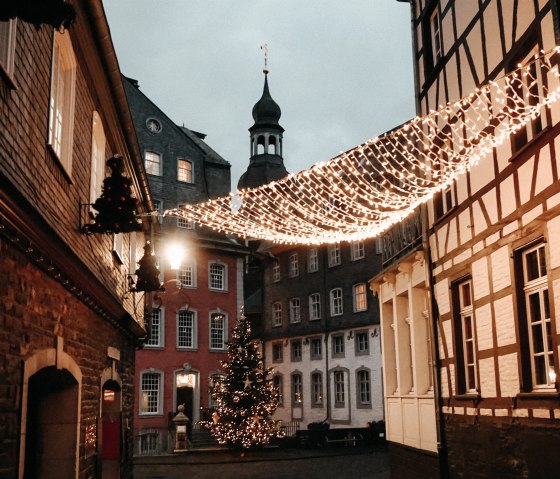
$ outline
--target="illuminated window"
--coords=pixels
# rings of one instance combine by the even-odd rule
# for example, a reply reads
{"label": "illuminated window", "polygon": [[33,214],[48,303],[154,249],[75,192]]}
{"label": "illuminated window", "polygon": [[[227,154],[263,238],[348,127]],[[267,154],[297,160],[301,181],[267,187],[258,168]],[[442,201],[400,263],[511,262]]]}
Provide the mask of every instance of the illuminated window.
{"label": "illuminated window", "polygon": [[76,70],[76,60],[68,31],[61,33],[56,30],[54,34],[49,112],[48,143],[64,168],[67,174],[71,176],[72,162],[73,137]]}
{"label": "illuminated window", "polygon": [[335,403],[335,407],[343,407],[345,403],[345,379],[343,371],[334,371],[334,381]]}
{"label": "illuminated window", "polygon": [[178,181],[183,182],[189,183],[193,183],[193,177],[192,164],[190,161],[183,159],[178,159]]}
{"label": "illuminated window", "polygon": [[105,156],[105,136],[102,122],[98,113],[94,111],[92,122],[92,142],[91,161],[90,184],[90,203],[94,203],[102,194],[102,187],[105,176],[105,165],[106,161]]}
{"label": "illuminated window", "polygon": [[195,222],[186,218],[182,217],[177,217],[177,226],[178,228],[187,229],[194,229],[195,227]]}
{"label": "illuminated window", "polygon": [[220,312],[214,312],[210,314],[210,350],[222,350],[226,349],[227,331],[227,319],[225,314]]}
{"label": "illuminated window", "polygon": [[278,404],[280,407],[283,403],[283,379],[281,375],[277,375],[273,376],[273,385],[277,393],[278,400]]}
{"label": "illuminated window", "polygon": [[292,402],[294,407],[301,407],[303,398],[303,392],[302,377],[300,373],[296,373],[292,375]]}
{"label": "illuminated window", "polygon": [[157,153],[150,151],[145,151],[145,165],[146,173],[151,175],[160,176],[162,175],[161,160],[161,156]]}
{"label": "illuminated window", "polygon": [[354,312],[367,311],[367,291],[365,283],[361,283],[353,286]]}
{"label": "illuminated window", "polygon": [[311,374],[311,398],[312,406],[321,406],[323,403],[323,386],[322,375],[319,371]]}

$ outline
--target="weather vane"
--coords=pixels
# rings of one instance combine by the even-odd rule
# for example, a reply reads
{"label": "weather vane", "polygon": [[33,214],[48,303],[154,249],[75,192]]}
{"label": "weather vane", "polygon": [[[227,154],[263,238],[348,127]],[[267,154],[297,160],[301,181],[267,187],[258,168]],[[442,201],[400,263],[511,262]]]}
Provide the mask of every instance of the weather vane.
{"label": "weather vane", "polygon": [[268,69],[268,47],[266,43],[260,47],[261,49],[264,53],[264,65],[263,73],[268,74],[269,70]]}

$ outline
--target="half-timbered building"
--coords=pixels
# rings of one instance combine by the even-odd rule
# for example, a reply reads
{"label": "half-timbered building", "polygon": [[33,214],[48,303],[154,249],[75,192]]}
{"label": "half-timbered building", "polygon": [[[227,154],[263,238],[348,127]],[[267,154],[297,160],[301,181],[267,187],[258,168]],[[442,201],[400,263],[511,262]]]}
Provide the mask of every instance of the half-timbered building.
{"label": "half-timbered building", "polygon": [[[560,467],[556,446],[560,438],[559,352],[560,324],[555,316],[560,304],[560,197],[558,151],[559,137],[558,106],[545,108],[528,123],[487,154],[469,171],[440,193],[428,205],[427,229],[429,244],[426,253],[432,272],[432,285],[435,301],[433,318],[437,325],[441,404],[442,450],[447,454],[450,477],[555,477]],[[552,49],[558,42],[558,2],[540,0],[428,1],[411,1],[418,114],[423,115],[441,105],[466,97],[479,87],[526,64],[539,51]],[[530,75],[520,75],[519,90],[525,98],[539,94],[546,82],[557,82],[553,75],[541,75],[538,62]]]}

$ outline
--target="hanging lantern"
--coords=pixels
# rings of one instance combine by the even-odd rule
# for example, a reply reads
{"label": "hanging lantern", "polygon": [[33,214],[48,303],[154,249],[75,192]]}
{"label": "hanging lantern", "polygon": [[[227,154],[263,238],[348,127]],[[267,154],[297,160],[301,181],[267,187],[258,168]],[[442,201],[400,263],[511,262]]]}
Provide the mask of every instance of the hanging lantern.
{"label": "hanging lantern", "polygon": [[76,15],[76,11],[72,5],[64,0],[3,0],[3,4],[0,8],[0,21],[7,21],[16,17],[24,21],[33,24],[38,30],[42,24],[50,25],[57,29],[67,28],[68,29],[75,19]]}
{"label": "hanging lantern", "polygon": [[137,205],[137,201],[132,195],[131,189],[132,181],[131,179],[123,175],[124,169],[124,162],[122,156],[114,156],[107,160],[107,165],[111,170],[111,175],[103,180],[102,194],[95,202],[92,206],[99,213],[95,216],[93,224],[89,224],[84,227],[84,231],[88,233],[124,233],[142,230],[141,223],[136,217],[135,212]]}
{"label": "hanging lantern", "polygon": [[160,281],[159,277],[160,273],[156,263],[156,258],[149,240],[144,247],[144,255],[139,261],[139,267],[135,273],[137,277],[136,285],[129,290],[136,292],[142,291],[145,292],[160,291],[164,290],[163,285]]}

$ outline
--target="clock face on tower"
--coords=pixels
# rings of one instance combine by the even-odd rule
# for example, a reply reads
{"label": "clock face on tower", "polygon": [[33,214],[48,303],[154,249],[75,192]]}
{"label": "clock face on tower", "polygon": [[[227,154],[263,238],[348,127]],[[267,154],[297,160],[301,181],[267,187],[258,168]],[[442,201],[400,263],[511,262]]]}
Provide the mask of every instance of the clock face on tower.
{"label": "clock face on tower", "polygon": [[149,130],[153,133],[159,133],[161,130],[161,123],[157,120],[153,118],[150,118],[146,121],[146,125]]}

